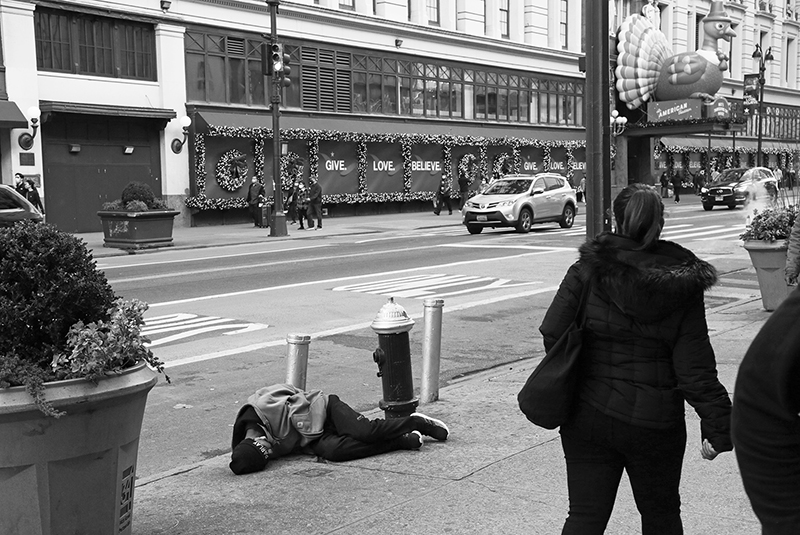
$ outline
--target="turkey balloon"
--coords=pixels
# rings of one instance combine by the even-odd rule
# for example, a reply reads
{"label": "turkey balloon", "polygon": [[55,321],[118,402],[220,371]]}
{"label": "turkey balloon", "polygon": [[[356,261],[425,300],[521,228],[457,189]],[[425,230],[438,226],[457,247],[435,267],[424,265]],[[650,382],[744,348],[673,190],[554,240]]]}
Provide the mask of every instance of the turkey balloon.
{"label": "turkey balloon", "polygon": [[620,98],[630,110],[638,108],[648,100],[675,100],[691,98],[700,98],[710,101],[722,85],[724,71],[728,69],[728,57],[719,50],[719,40],[730,41],[736,34],[731,27],[732,20],[724,10],[722,1],[712,1],[710,13],[702,20],[701,37],[703,42],[698,50],[691,52],[673,53],[665,35],[653,26],[646,17],[636,14],[630,16],[623,21],[618,33],[618,54],[616,71],[616,87]]}

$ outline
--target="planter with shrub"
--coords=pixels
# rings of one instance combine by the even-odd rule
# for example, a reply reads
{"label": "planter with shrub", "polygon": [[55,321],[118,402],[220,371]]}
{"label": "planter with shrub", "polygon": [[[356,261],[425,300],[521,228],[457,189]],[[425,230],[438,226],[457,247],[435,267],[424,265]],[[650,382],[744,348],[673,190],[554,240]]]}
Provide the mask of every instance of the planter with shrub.
{"label": "planter with shrub", "polygon": [[763,210],[755,210],[746,230],[740,237],[744,242],[744,247],[749,254],[757,275],[764,309],[770,311],[776,309],[788,295],[792,288],[786,283],[784,273],[786,264],[787,244],[799,207],[795,204],[787,204],[784,199],[780,198]]}
{"label": "planter with shrub", "polygon": [[161,199],[156,197],[149,185],[139,182],[131,182],[124,189],[120,199],[103,205],[102,210],[97,213],[102,222],[104,234],[104,246],[132,250],[158,247],[173,246],[172,234],[174,219],[180,212],[170,209]]}
{"label": "planter with shrub", "polygon": [[151,354],[141,333],[146,303],[118,299],[81,240],[50,225],[26,221],[0,230],[0,459],[0,533],[33,533],[130,534],[139,437],[148,392],[158,381],[152,368],[163,372],[163,364]]}

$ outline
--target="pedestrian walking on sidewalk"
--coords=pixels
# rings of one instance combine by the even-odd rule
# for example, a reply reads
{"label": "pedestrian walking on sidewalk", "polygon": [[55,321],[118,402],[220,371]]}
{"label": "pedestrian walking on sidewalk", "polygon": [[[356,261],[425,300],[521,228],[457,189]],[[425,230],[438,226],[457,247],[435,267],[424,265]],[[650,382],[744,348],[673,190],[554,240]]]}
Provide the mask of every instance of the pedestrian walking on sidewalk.
{"label": "pedestrian walking on sidewalk", "polygon": [[308,214],[309,200],[308,190],[303,183],[299,183],[296,194],[296,209],[299,226],[298,227],[299,230],[305,230],[304,223],[305,219],[308,223],[308,228],[313,228],[313,222]]}
{"label": "pedestrian walking on sidewalk", "polygon": [[238,475],[264,470],[269,460],[293,453],[313,454],[326,460],[337,462],[358,459],[398,450],[416,450],[423,445],[422,434],[444,442],[449,436],[449,430],[443,422],[419,413],[406,417],[370,420],[357,412],[333,394],[326,394],[318,390],[304,391],[288,384],[277,384],[258,389],[238,411],[233,430],[231,470]]}
{"label": "pedestrian walking on sidewalk", "polygon": [[259,227],[259,204],[264,201],[265,193],[264,187],[259,181],[257,177],[253,176],[247,193],[246,200],[250,214],[255,226]]}
{"label": "pedestrian walking on sidewalk", "polygon": [[771,315],[751,344],[740,365],[735,385],[732,419],[732,434],[738,464],[744,487],[752,507],[762,526],[762,535],[797,535],[800,530],[800,291],[795,290]]}
{"label": "pedestrian walking on sidewalk", "polygon": [[317,223],[316,229],[322,229],[322,189],[317,179],[312,178],[309,190],[309,206],[308,210],[309,224],[309,230],[313,229],[313,219],[316,219]]}
{"label": "pedestrian walking on sidewalk", "polygon": [[560,430],[568,477],[569,513],[561,534],[603,534],[611,514],[623,471],[627,472],[641,518],[643,535],[682,534],[679,487],[687,436],[684,415],[684,401],[689,403],[699,415],[702,438],[701,455],[710,461],[720,452],[731,450],[730,427],[731,403],[725,388],[718,380],[714,352],[709,340],[703,295],[718,279],[714,268],[680,245],[659,239],[664,223],[664,206],[657,189],[637,182],[625,188],[612,203],[617,230],[586,241],[579,249],[579,260],[570,267],[540,327],[546,350],[550,349],[574,321],[584,285],[590,285],[584,309],[580,379],[570,416]]}
{"label": "pedestrian walking on sidewalk", "polygon": [[450,187],[448,181],[444,178],[442,178],[439,188],[437,192],[437,205],[434,214],[438,216],[440,213],[443,207],[446,207],[448,209],[449,215],[452,215],[452,209],[450,197]]}

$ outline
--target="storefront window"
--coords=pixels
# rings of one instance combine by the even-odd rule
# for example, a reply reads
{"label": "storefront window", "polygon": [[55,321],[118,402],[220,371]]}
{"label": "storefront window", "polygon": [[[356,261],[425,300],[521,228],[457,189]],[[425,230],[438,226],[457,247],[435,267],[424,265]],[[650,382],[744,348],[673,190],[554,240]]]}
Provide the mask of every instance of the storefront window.
{"label": "storefront window", "polygon": [[353,72],[353,112],[367,112],[367,95],[366,74],[361,72]]}
{"label": "storefront window", "polygon": [[400,110],[400,115],[411,115],[411,82],[410,78],[401,77],[400,80],[399,94]]}
{"label": "storefront window", "polygon": [[397,91],[397,77],[393,75],[384,75],[384,85],[382,93],[383,97],[383,113],[388,114],[398,114],[397,100],[398,98]]}
{"label": "storefront window", "polygon": [[246,88],[244,67],[245,63],[243,59],[237,58],[229,58],[229,65],[230,75],[228,76],[230,101],[232,103],[246,103]]}
{"label": "storefront window", "polygon": [[413,80],[412,91],[412,115],[423,115],[424,111],[424,81],[420,79],[416,78]]}

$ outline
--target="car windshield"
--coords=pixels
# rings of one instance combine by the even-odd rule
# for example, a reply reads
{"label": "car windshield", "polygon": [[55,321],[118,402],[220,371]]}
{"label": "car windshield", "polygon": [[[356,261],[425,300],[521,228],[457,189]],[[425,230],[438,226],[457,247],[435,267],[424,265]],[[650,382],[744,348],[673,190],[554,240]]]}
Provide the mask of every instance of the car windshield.
{"label": "car windshield", "polygon": [[0,188],[0,210],[17,209],[21,209],[25,207],[24,203],[17,197],[12,193],[4,189]]}
{"label": "car windshield", "polygon": [[755,169],[750,169],[742,175],[742,180],[760,181],[771,177],[770,173],[765,169],[759,168],[753,168]]}
{"label": "car windshield", "polygon": [[740,181],[742,177],[746,170],[744,169],[731,169],[723,172],[722,176],[720,177],[719,182],[727,182]]}
{"label": "car windshield", "polygon": [[487,195],[510,194],[520,194],[528,191],[531,184],[531,179],[511,179],[507,180],[498,180],[491,184],[483,193]]}

